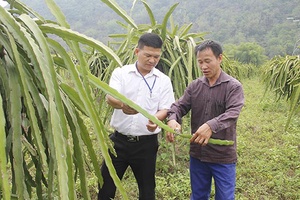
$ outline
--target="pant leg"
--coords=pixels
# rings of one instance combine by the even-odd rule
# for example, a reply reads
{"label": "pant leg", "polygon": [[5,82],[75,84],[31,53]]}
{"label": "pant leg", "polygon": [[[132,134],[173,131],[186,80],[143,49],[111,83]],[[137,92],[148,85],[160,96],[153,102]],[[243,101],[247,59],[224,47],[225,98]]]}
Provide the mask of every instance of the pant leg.
{"label": "pant leg", "polygon": [[190,175],[192,192],[191,196],[191,200],[208,200],[210,196],[212,180],[212,174],[208,165],[208,163],[202,162],[196,158],[190,157]]}
{"label": "pant leg", "polygon": [[212,164],[213,174],[214,179],[215,183],[215,189],[216,193],[215,198],[217,200],[234,200],[235,198],[235,193],[236,173],[236,165],[235,163],[233,164]]}
{"label": "pant leg", "polygon": [[155,180],[156,161],[158,146],[158,142],[156,137],[152,138],[154,139],[140,141],[137,146],[133,149],[132,150],[132,158],[130,161],[130,165],[132,169],[134,175],[137,181],[138,186],[139,190],[139,200],[155,200],[155,185],[156,187]]}
{"label": "pant leg", "polygon": [[[122,178],[129,164],[127,161],[127,148],[126,143],[112,135],[111,138],[114,143],[114,147],[117,154],[117,157],[116,157],[110,153],[110,156],[115,169],[119,179],[123,179]],[[100,189],[100,185],[99,187],[98,200],[109,200],[114,199],[116,191],[116,187],[113,180],[110,175],[107,167],[105,163],[106,162],[104,162],[101,168],[101,172],[103,179],[103,185]]]}

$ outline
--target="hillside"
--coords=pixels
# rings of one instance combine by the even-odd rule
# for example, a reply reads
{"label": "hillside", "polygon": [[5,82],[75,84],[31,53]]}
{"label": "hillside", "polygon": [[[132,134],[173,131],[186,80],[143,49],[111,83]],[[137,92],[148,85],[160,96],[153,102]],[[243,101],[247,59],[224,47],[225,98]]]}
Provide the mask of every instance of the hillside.
{"label": "hillside", "polygon": [[[268,56],[292,54],[295,44],[300,38],[300,23],[292,20],[288,20],[289,17],[299,18],[300,9],[300,5],[298,0],[283,1],[279,0],[250,0],[246,1],[234,0],[214,0],[210,1],[200,0],[188,0],[190,1],[176,0],[163,1],[157,0],[146,0],[153,12],[158,22],[161,22],[166,13],[173,4],[180,2],[173,14],[173,17],[179,26],[189,23],[193,23],[192,32],[211,32],[205,37],[217,40],[224,44],[239,44],[242,42],[255,42],[264,47]],[[59,0],[57,3],[64,13],[68,21],[73,29],[104,42],[109,40],[108,35],[114,33],[120,33],[124,32],[116,22],[123,20],[113,12],[109,7],[99,0],[79,1],[81,0]],[[148,15],[141,1],[136,1],[133,8],[133,1],[123,0],[115,0],[128,13],[132,13],[132,17],[137,24],[142,24],[149,23]],[[51,14],[45,5],[44,1],[36,0],[20,0],[45,17],[51,18]]]}

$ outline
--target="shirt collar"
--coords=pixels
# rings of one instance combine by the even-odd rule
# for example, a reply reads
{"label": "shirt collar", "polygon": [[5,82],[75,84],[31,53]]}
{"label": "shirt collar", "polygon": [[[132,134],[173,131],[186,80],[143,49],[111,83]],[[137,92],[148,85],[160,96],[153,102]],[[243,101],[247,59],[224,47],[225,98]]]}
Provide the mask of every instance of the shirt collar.
{"label": "shirt collar", "polygon": [[[154,75],[158,77],[160,76],[160,71],[154,67],[146,76],[149,77],[147,76],[152,76]],[[129,70],[128,68],[128,73],[133,72],[137,74],[139,74],[139,72],[137,70],[136,66],[137,62],[133,63],[135,64],[130,65]]]}
{"label": "shirt collar", "polygon": [[[219,85],[220,84],[224,82],[228,82],[230,80],[230,76],[227,74],[226,74],[222,69],[219,77],[213,86]],[[208,79],[204,76],[200,78],[201,81],[206,84],[209,85],[209,83]]]}

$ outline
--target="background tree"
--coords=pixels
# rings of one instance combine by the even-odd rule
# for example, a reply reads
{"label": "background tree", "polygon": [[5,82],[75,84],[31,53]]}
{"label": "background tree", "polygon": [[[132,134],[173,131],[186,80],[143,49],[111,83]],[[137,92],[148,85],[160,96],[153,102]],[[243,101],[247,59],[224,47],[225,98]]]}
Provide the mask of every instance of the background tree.
{"label": "background tree", "polygon": [[[299,38],[299,23],[294,23],[293,20],[287,20],[288,17],[298,17],[300,12],[300,5],[298,0],[283,1],[281,0],[253,0],[249,1],[227,0],[216,0],[212,1],[200,0],[188,0],[190,1],[174,0],[163,1],[155,0],[146,0],[147,4],[152,8],[157,20],[162,21],[169,8],[176,3],[180,4],[173,13],[174,20],[180,27],[186,24],[193,24],[190,32],[204,32],[208,33],[204,39],[211,39],[216,40],[224,44],[232,44],[237,45],[248,42],[254,42],[265,48],[265,55],[271,58],[277,55],[291,55],[293,45]],[[107,35],[119,33],[119,26],[116,21],[124,22],[122,18],[110,10],[106,5],[99,3],[99,0],[90,0],[85,2],[78,0],[59,0],[57,3],[65,14],[73,30],[78,31],[106,43],[111,40]],[[150,20],[145,12],[142,1],[117,0],[118,3],[134,20],[136,24],[149,24]],[[49,19],[53,19],[43,1],[37,0],[21,0]],[[111,26],[106,26],[108,22]],[[134,3],[134,9],[131,8]]]}
{"label": "background tree", "polygon": [[252,64],[256,66],[259,66],[263,64],[267,59],[267,57],[265,56],[263,47],[255,43],[241,43],[241,44],[237,46],[235,45],[225,45],[225,47],[224,48],[227,54],[227,56],[242,63],[247,64]]}

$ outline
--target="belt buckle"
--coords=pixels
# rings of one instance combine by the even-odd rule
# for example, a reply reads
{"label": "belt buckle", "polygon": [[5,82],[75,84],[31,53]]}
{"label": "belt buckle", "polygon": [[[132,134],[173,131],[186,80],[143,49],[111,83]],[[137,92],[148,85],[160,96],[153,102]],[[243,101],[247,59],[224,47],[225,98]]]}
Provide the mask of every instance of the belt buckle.
{"label": "belt buckle", "polygon": [[139,137],[137,136],[127,135],[127,141],[130,142],[138,142],[139,141]]}

